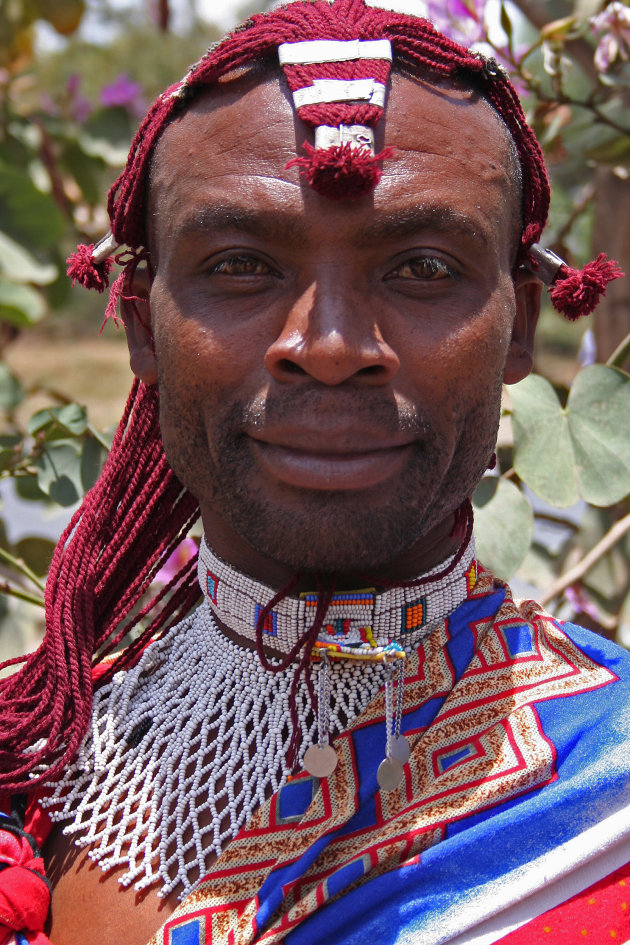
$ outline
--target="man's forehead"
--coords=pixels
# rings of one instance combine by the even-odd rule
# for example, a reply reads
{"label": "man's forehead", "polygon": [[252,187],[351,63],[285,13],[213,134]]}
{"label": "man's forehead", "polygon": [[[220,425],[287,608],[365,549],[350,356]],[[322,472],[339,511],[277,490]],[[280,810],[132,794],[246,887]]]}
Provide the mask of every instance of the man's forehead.
{"label": "man's forehead", "polygon": [[[246,184],[248,203],[265,202],[274,194],[278,200],[298,200],[306,207],[323,202],[331,218],[338,215],[340,204],[315,195],[303,182],[296,168],[286,167],[311,132],[295,115],[285,85],[275,77],[240,78],[207,91],[165,131],[156,151],[151,184],[151,216],[155,225],[164,214],[171,232],[173,227],[209,217],[196,206],[209,206],[227,192],[240,201],[239,188]],[[429,190],[446,206],[454,186],[467,186],[471,178],[489,190],[484,199],[495,208],[511,186],[508,133],[490,105],[472,90],[393,75],[385,117],[377,131],[377,147],[394,146],[394,158],[386,162],[381,181],[372,194],[357,201],[341,201],[344,214],[357,215],[366,202],[386,213],[389,198],[425,202]]]}
{"label": "man's forehead", "polygon": [[[197,161],[196,149],[201,141],[203,147],[225,158],[247,164],[265,159],[289,161],[312,134],[311,130],[295,116],[284,78],[271,74],[264,78],[243,76],[208,88],[165,131],[157,147],[152,170],[152,183],[158,182],[166,163],[168,173],[194,173]],[[451,152],[454,157],[471,142],[488,153],[494,151],[496,164],[507,163],[508,133],[500,118],[483,98],[471,89],[393,74],[384,118],[377,129],[377,147],[390,145],[403,150],[430,150],[432,138],[457,131],[451,138]],[[290,179],[297,179],[297,173],[286,175]]]}

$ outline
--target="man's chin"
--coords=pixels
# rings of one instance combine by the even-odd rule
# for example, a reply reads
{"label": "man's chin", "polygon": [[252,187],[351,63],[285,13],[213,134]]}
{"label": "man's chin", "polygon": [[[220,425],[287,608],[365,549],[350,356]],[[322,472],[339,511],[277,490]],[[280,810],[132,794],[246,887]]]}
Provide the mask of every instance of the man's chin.
{"label": "man's chin", "polygon": [[273,521],[263,515],[258,515],[254,524],[250,518],[247,529],[242,529],[242,521],[232,522],[233,526],[257,552],[293,571],[333,573],[340,575],[363,574],[375,574],[402,556],[420,540],[426,531],[425,523],[420,516],[413,527],[408,513],[397,523],[396,518],[368,510],[365,514],[351,517],[322,514],[305,519],[294,515],[283,520],[276,516]]}

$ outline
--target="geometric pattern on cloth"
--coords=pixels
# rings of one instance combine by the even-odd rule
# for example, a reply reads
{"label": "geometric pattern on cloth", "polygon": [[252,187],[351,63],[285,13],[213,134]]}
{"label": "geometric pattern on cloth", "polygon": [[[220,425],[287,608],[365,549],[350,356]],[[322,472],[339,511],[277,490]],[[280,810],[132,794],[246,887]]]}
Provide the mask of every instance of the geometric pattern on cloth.
{"label": "geometric pattern on cloth", "polygon": [[[446,621],[407,660],[402,729],[410,741],[411,755],[402,783],[391,792],[380,791],[375,783],[373,755],[367,762],[366,748],[381,739],[375,729],[384,725],[384,699],[381,691],[350,729],[333,740],[339,761],[333,774],[322,780],[300,820],[286,819],[281,791],[259,809],[150,943],[168,945],[172,932],[194,912],[207,916],[206,942],[215,945],[249,945],[254,942],[279,943],[293,929],[327,903],[376,876],[417,862],[422,853],[444,839],[448,825],[511,800],[555,780],[555,749],[542,730],[534,703],[591,691],[616,679],[614,674],[584,654],[556,624],[530,601],[517,610],[508,591],[502,606],[493,618],[477,620],[466,627],[476,642],[474,655],[457,681],[449,650],[452,629]],[[473,594],[478,599],[495,591],[490,575],[482,570]],[[302,803],[309,797],[306,773],[298,775],[288,786],[304,783]],[[423,711],[437,701],[440,708],[423,724]]]}
{"label": "geometric pattern on cloth", "polygon": [[169,945],[205,945],[206,941],[206,918],[202,915],[196,918],[190,917],[187,921],[172,928],[169,932]]}

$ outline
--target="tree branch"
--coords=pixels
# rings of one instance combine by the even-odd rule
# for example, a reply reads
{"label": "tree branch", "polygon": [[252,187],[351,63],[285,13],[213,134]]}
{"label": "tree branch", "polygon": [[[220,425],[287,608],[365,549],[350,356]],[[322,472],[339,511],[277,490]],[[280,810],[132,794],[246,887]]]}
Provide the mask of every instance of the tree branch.
{"label": "tree branch", "polygon": [[620,541],[622,537],[630,531],[630,513],[613,525],[600,541],[574,566],[565,573],[555,582],[547,593],[542,596],[541,603],[544,607],[562,593],[568,587],[582,579],[591,568]]}
{"label": "tree branch", "polygon": [[[594,63],[594,51],[588,42],[582,38],[568,40],[564,48],[569,55],[574,59],[588,78],[598,85],[598,73]],[[542,30],[558,17],[550,17],[550,12],[547,4],[541,0],[511,0],[514,4],[523,14],[538,30]],[[567,9],[567,15],[571,15],[571,9]]]}

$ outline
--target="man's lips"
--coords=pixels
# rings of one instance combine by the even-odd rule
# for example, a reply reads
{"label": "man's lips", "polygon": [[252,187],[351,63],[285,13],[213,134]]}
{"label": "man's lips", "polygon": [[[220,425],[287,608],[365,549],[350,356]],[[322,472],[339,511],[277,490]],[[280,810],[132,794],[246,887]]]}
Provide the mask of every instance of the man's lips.
{"label": "man's lips", "polygon": [[325,490],[359,490],[377,486],[398,472],[406,462],[411,444],[409,438],[360,437],[355,434],[349,437],[323,433],[300,431],[297,435],[289,436],[278,435],[262,438],[258,434],[250,440],[255,454],[262,468],[276,480],[298,488]]}

